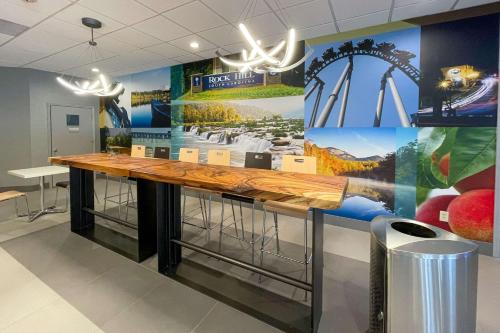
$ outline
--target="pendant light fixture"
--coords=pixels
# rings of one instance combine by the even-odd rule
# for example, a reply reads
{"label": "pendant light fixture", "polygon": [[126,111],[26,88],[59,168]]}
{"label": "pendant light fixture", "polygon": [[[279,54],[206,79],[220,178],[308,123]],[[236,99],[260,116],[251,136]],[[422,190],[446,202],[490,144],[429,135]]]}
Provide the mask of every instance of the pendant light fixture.
{"label": "pendant light fixture", "polygon": [[[56,79],[61,85],[79,95],[91,95],[104,97],[117,95],[119,93],[123,90],[123,85],[117,82],[111,83],[107,77],[99,69],[94,67],[91,71],[95,77],[93,81],[86,80],[80,81],[77,80],[72,77],[66,80],[63,75],[56,78]],[[96,59],[98,53],[97,43],[94,39],[94,29],[98,29],[102,27],[102,23],[96,19],[85,17],[82,20],[82,24],[91,29],[91,40],[88,42],[89,46],[87,50],[90,54],[90,63],[94,63],[99,59]]]}
{"label": "pendant light fixture", "polygon": [[[222,56],[218,50],[216,54],[221,61],[227,65],[238,68],[240,72],[252,71],[256,73],[267,73],[265,72],[277,73],[290,70],[302,64],[314,51],[309,50],[304,57],[293,63],[295,52],[295,47],[297,43],[295,29],[291,28],[288,31],[287,41],[283,40],[267,52],[263,49],[261,41],[254,38],[244,23],[238,25],[240,31],[251,48],[249,52],[244,48],[241,53],[241,61],[236,61]],[[244,10],[240,17],[248,18],[255,8],[258,0],[250,0]],[[275,5],[280,12],[280,21],[288,28],[287,22],[278,0],[275,0]],[[286,49],[283,53],[283,49],[286,45]],[[266,0],[263,1],[268,5]]]}

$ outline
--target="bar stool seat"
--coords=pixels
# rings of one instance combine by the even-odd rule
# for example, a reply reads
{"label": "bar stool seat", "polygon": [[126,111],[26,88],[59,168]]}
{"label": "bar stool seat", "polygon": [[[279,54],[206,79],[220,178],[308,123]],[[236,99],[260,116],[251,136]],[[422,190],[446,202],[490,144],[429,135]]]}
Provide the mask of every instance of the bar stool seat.
{"label": "bar stool seat", "polygon": [[70,184],[69,181],[58,181],[60,182],[56,182],[55,186],[58,187],[65,189],[67,189],[68,188]]}

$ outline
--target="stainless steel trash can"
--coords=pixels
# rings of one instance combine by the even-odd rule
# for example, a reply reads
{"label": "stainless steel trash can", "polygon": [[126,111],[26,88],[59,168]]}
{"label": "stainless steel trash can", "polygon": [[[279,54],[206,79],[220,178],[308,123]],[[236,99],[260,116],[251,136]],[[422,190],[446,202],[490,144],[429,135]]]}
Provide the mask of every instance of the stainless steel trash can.
{"label": "stainless steel trash can", "polygon": [[405,219],[388,217],[377,217],[371,223],[370,303],[370,332],[407,333],[466,333],[475,332],[477,288],[478,256],[476,244],[444,230],[427,224]]}

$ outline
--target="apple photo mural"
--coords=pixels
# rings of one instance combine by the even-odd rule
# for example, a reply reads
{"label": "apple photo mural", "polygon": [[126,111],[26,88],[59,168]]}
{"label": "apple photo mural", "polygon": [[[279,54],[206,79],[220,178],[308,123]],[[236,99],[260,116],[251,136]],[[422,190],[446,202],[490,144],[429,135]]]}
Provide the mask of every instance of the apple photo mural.
{"label": "apple photo mural", "polygon": [[492,243],[493,237],[495,170],[496,138],[496,127],[450,127],[440,128],[427,128],[419,130],[417,185],[417,207],[416,219],[451,231],[463,237],[474,240]]}

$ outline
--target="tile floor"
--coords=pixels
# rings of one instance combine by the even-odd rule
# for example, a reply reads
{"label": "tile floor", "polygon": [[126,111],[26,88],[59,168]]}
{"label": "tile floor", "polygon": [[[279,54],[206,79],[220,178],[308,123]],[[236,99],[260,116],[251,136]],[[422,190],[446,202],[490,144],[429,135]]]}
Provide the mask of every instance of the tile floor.
{"label": "tile floor", "polygon": [[[14,206],[7,203],[0,206],[0,332],[207,332],[267,332],[280,332],[273,327],[197,291],[157,273],[154,258],[138,264],[83,238],[69,232],[68,214],[47,215],[32,223],[26,223],[24,218],[14,218]],[[325,241],[324,311],[319,332],[363,332],[367,331],[369,237],[368,233],[332,226],[325,226]],[[500,319],[497,313],[500,306],[500,261],[489,257],[480,256],[477,333],[498,333]],[[282,218],[280,236],[284,244],[302,244],[302,223],[298,220]],[[264,281],[264,286],[292,297],[295,291],[281,286],[271,281]],[[37,193],[29,193],[32,209],[36,209]],[[103,189],[102,180],[97,180],[96,187],[101,198]],[[54,190],[47,190],[48,201],[53,200]],[[234,274],[241,277],[241,272],[234,270]],[[273,266],[272,259],[265,259]]]}

